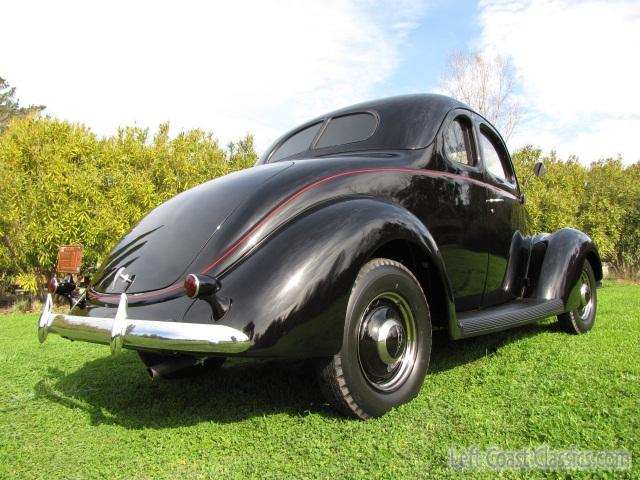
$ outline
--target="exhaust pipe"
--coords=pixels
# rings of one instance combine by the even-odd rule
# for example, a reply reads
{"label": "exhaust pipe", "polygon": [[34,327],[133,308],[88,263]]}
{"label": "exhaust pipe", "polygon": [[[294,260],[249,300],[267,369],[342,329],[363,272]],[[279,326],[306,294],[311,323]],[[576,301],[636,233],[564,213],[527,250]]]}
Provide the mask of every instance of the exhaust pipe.
{"label": "exhaust pipe", "polygon": [[188,356],[180,356],[155,365],[147,368],[147,372],[152,380],[169,375],[176,372],[202,363],[204,359],[186,355]]}

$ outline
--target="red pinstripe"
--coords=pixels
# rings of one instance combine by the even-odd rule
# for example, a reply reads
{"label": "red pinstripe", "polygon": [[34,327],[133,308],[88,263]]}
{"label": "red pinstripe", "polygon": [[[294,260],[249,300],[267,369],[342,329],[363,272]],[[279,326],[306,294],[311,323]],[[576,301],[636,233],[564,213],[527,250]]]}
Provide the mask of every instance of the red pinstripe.
{"label": "red pinstripe", "polygon": [[[423,170],[408,168],[390,168],[375,168],[354,170],[332,175],[316,181],[300,189],[274,208],[218,258],[199,273],[206,274],[232,253],[239,247],[271,218],[295,199],[317,186],[334,179],[350,175],[380,172],[393,172],[408,173],[432,177],[441,177],[450,178],[467,182],[486,187],[515,199],[518,198],[509,192],[482,181],[468,177],[452,173],[429,170]],[[183,287],[180,283],[173,286],[151,292],[134,294],[128,295],[136,299],[145,299],[170,293]],[[118,299],[120,294],[102,294],[90,289],[88,293],[90,297],[102,299]]]}

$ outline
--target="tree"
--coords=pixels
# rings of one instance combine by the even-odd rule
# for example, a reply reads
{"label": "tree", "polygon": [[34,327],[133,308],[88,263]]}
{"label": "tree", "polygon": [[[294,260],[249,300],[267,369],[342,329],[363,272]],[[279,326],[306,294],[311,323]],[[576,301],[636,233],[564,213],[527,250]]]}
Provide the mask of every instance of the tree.
{"label": "tree", "polygon": [[17,99],[14,99],[16,90],[16,87],[11,87],[9,84],[4,78],[0,77],[0,132],[2,132],[6,127],[11,118],[31,115],[42,111],[45,107],[40,105],[36,106],[32,105],[28,107],[20,107]]}
{"label": "tree", "polygon": [[24,117],[13,120],[0,137],[0,163],[3,169],[0,179],[0,287],[15,283],[34,293],[43,287],[42,279],[51,275],[55,269],[58,246],[66,244],[80,244],[84,245],[83,274],[89,273],[127,231],[152,209],[181,192],[219,176],[253,165],[257,157],[250,134],[237,141],[235,151],[229,156],[211,133],[200,130],[184,131],[171,138],[168,124],[162,124],[153,136],[148,130],[136,127],[123,127],[113,136],[100,138],[84,126],[49,118]]}
{"label": "tree", "polygon": [[509,59],[498,55],[492,58],[488,58],[477,52],[466,54],[459,51],[454,51],[449,55],[446,67],[441,79],[441,89],[447,94],[465,103],[486,117],[499,130],[506,140],[511,137],[520,119],[520,110],[518,102],[514,97],[515,75],[513,67]]}
{"label": "tree", "polygon": [[[585,183],[588,172],[574,157],[566,161],[557,158],[553,151],[550,155],[544,156],[541,150],[527,145],[513,154],[512,158],[521,186],[526,196],[526,206],[532,232],[553,232],[564,227],[582,228],[580,212],[585,196]],[[543,161],[546,169],[545,175],[540,179],[533,174],[533,165],[539,161]]]}
{"label": "tree", "polygon": [[618,186],[618,199],[624,207],[620,220],[620,234],[614,246],[614,255],[611,261],[611,265],[618,276],[634,280],[640,280],[640,161],[625,168],[622,177],[622,185]]}
{"label": "tree", "polygon": [[[580,164],[575,157],[569,157],[568,161],[559,160],[553,152],[543,157],[542,150],[527,146],[515,152],[512,158],[519,176],[521,188],[525,191],[527,209],[532,232],[553,232],[562,227],[573,227],[585,232],[595,241],[602,259],[619,278],[640,279],[640,162],[624,167],[621,159],[604,159],[587,166]],[[541,179],[532,174],[533,165],[538,161],[545,161],[546,173]]]}

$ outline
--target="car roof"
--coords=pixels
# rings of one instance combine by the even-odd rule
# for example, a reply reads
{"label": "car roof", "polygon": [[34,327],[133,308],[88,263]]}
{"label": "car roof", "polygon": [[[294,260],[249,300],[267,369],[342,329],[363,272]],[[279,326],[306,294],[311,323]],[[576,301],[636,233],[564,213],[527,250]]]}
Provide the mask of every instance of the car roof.
{"label": "car roof", "polygon": [[295,133],[311,125],[336,117],[359,112],[372,112],[379,118],[379,124],[374,134],[366,140],[349,144],[306,151],[291,157],[310,156],[318,156],[351,151],[377,149],[415,149],[424,148],[432,142],[446,114],[453,109],[459,108],[470,109],[466,105],[450,97],[436,94],[411,94],[368,101],[342,108],[317,117],[302,124],[288,132],[271,145],[258,163],[266,163],[272,152],[285,140]]}

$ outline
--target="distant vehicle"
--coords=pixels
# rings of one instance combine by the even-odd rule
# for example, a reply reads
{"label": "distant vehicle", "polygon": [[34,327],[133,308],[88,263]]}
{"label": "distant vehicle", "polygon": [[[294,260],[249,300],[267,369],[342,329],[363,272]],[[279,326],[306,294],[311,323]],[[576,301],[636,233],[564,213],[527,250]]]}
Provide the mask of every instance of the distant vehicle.
{"label": "distant vehicle", "polygon": [[378,416],[412,399],[420,389],[429,365],[433,329],[447,330],[454,340],[508,329],[557,315],[562,327],[573,334],[590,331],[596,316],[596,286],[602,277],[601,262],[594,242],[582,232],[566,227],[552,234],[531,234],[524,209],[525,201],[502,137],[486,119],[458,101],[439,95],[410,95],[354,105],[309,121],[280,138],[252,168],[227,175],[184,192],[155,209],[127,234],[112,251],[81,298],[73,298],[74,279],[52,279],[49,291],[67,296],[73,306],[69,315],[53,314],[50,294],[39,322],[39,339],[44,341],[49,331],[74,340],[108,344],[115,355],[122,347],[138,351],[152,376],[180,374],[187,368],[217,367],[228,357],[316,358],[320,381],[327,400],[342,413],[363,419]]}

